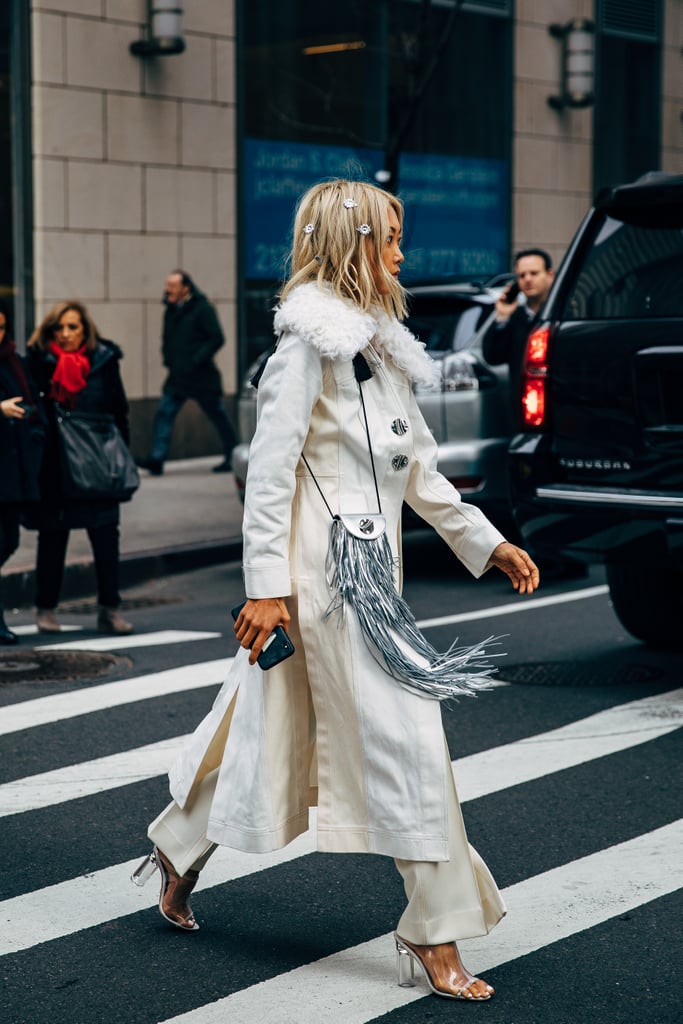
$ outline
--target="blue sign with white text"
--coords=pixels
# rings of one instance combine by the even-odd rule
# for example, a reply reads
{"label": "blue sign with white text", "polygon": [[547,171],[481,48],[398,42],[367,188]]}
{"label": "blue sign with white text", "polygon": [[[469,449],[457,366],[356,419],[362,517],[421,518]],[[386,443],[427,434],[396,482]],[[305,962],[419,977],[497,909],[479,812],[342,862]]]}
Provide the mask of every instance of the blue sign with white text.
{"label": "blue sign with white text", "polygon": [[342,177],[371,180],[384,161],[381,152],[375,150],[253,139],[246,139],[244,149],[244,171],[246,210],[246,278],[282,279],[285,272],[285,261],[291,246],[291,229],[296,203],[303,193],[316,182],[329,178]]}
{"label": "blue sign with white text", "polygon": [[478,278],[508,269],[508,177],[506,161],[423,154],[402,154],[399,166],[399,195],[405,204],[404,245],[405,262],[403,270],[405,278],[430,278],[464,273]]}
{"label": "blue sign with white text", "polygon": [[[399,194],[405,205],[404,244],[404,279],[430,278],[460,274],[483,277],[508,268],[508,169],[505,161],[435,155],[403,154],[399,166]],[[325,178],[344,177],[374,181],[374,173],[384,165],[383,153],[377,150],[254,139],[244,140],[245,230],[246,279],[283,279],[291,240],[291,229],[296,202],[310,186]]]}

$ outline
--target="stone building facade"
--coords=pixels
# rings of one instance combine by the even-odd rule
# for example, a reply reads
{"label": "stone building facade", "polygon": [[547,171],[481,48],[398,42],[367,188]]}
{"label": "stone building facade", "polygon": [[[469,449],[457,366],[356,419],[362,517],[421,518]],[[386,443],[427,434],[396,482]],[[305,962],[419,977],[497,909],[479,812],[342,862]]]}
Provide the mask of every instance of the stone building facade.
{"label": "stone building facade", "polygon": [[[164,375],[160,357],[161,298],[165,275],[175,267],[186,268],[216,306],[228,341],[218,357],[227,395],[235,393],[236,255],[235,31],[233,2],[214,0],[184,3],[185,52],[173,56],[138,58],[129,52],[146,18],[146,0],[36,0],[31,4],[34,209],[34,295],[37,320],[57,300],[76,295],[86,302],[102,334],[117,341],[124,349],[122,372],[134,414],[133,424],[141,450]],[[177,425],[175,447],[178,453],[218,449],[210,427],[189,405]]]}

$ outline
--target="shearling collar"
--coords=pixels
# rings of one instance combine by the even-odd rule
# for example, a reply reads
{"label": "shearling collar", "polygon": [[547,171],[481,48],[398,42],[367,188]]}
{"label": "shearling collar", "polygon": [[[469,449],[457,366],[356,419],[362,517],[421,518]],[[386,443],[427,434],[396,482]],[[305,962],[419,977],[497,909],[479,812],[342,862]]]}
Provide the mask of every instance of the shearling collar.
{"label": "shearling collar", "polygon": [[321,354],[332,359],[350,360],[373,340],[406,375],[413,382],[425,386],[436,386],[440,378],[439,366],[426,354],[424,345],[416,339],[404,325],[378,308],[363,313],[351,300],[342,299],[329,290],[323,290],[315,281],[297,286],[277,309],[274,320],[275,333],[279,335],[284,332],[295,334],[316,348]]}

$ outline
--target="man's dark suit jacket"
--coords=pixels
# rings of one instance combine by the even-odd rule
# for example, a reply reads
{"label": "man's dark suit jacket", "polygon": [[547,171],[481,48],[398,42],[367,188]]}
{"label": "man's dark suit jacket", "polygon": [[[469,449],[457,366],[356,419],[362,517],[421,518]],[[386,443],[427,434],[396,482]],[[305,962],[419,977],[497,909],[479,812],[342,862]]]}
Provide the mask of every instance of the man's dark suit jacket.
{"label": "man's dark suit jacket", "polygon": [[491,365],[509,364],[510,391],[509,391],[513,424],[518,424],[520,414],[519,405],[521,394],[521,379],[527,339],[538,318],[530,320],[525,309],[520,306],[513,313],[507,322],[500,326],[494,321],[484,335],[482,346],[484,359]]}

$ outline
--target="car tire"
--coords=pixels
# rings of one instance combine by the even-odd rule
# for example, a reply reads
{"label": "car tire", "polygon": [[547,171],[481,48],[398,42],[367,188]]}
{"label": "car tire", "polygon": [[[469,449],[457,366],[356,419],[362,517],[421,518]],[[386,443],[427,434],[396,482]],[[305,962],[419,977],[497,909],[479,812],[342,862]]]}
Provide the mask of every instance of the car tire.
{"label": "car tire", "polygon": [[664,569],[651,569],[641,566],[618,566],[607,566],[607,579],[614,610],[625,629],[638,639],[653,647],[674,648],[683,648],[683,635],[681,631],[681,605],[683,589],[683,572]]}

